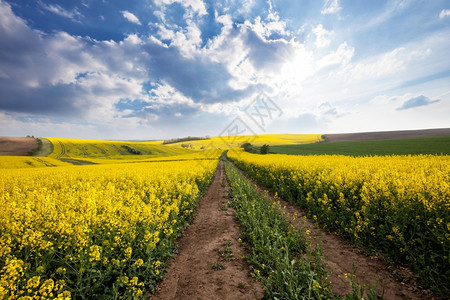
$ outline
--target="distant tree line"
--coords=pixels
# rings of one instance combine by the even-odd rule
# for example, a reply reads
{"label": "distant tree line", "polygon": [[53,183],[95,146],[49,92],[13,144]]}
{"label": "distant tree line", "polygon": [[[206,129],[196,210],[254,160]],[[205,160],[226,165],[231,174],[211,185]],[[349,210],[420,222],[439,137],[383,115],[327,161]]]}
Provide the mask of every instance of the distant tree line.
{"label": "distant tree line", "polygon": [[180,142],[184,142],[198,140],[207,140],[211,138],[209,136],[203,137],[195,137],[187,136],[189,137],[178,138],[166,140],[164,140],[162,144],[171,144]]}
{"label": "distant tree line", "polygon": [[270,150],[270,146],[267,144],[262,145],[259,149],[255,146],[248,142],[247,142],[243,144],[242,143],[241,148],[244,148],[245,151],[251,153],[268,154]]}

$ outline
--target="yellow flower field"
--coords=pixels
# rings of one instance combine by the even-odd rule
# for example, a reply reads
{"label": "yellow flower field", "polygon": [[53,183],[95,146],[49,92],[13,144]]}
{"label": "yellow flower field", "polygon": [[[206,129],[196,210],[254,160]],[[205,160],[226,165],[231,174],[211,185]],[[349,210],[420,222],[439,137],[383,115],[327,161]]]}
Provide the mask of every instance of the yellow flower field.
{"label": "yellow flower field", "polygon": [[79,158],[85,161],[97,164],[110,164],[125,163],[148,162],[178,161],[182,161],[195,160],[200,161],[217,160],[217,159],[223,151],[221,150],[207,150],[178,155],[164,156],[152,156],[132,157],[128,157],[128,159],[124,159],[124,157],[117,159],[116,157],[104,158]]}
{"label": "yellow flower field", "polygon": [[63,162],[59,160],[47,157],[42,157],[20,156],[0,156],[0,169],[5,169],[28,168],[52,167],[65,166],[70,166],[70,163]]}
{"label": "yellow flower field", "polygon": [[[263,144],[278,145],[305,144],[322,141],[321,134],[263,134],[261,135],[234,135],[230,136],[226,135],[211,138],[203,140],[196,140],[174,143],[168,144],[168,146],[181,147],[182,144],[188,144],[192,145],[193,149],[199,150],[200,149],[223,149],[240,148],[242,144],[249,142],[256,146],[262,146]],[[157,142],[149,142],[155,144],[160,144],[164,141],[159,141]]]}
{"label": "yellow flower field", "polygon": [[[136,142],[114,141],[92,140],[58,138],[57,138],[46,138],[53,144],[53,151],[49,157],[54,158],[84,158],[89,157],[123,159],[132,159],[136,160],[157,157],[176,155],[180,155],[192,153],[194,151],[186,149],[171,147],[156,144],[153,142]],[[136,155],[137,152],[141,155]],[[134,153],[133,151],[138,151]]]}
{"label": "yellow flower field", "polygon": [[201,193],[205,191],[213,176],[218,162],[217,158],[206,162],[190,161],[163,162],[60,167],[54,168],[1,169],[0,189],[0,299],[17,299],[21,297],[50,298],[113,298],[119,296],[129,298],[142,295],[143,291],[155,289],[155,281],[161,278],[165,262],[174,250],[174,241],[191,216]]}
{"label": "yellow flower field", "polygon": [[450,273],[449,255],[450,251],[450,156],[421,155],[417,156],[382,156],[376,157],[320,156],[260,155],[252,154],[238,150],[232,150],[228,155],[241,168],[257,181],[276,192],[282,197],[295,203],[308,211],[309,215],[331,230],[335,230],[361,244],[381,250],[397,261],[409,264],[426,284],[445,290]]}

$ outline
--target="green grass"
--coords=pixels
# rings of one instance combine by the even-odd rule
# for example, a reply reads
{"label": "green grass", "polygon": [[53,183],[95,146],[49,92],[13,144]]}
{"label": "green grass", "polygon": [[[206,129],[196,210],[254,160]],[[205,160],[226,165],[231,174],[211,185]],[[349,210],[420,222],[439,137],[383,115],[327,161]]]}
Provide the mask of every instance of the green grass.
{"label": "green grass", "polygon": [[310,248],[302,231],[297,231],[293,229],[277,205],[259,194],[255,187],[230,163],[225,161],[226,175],[231,187],[231,204],[235,210],[235,216],[242,228],[240,241],[247,245],[250,249],[251,255],[247,258],[251,268],[251,275],[259,280],[265,288],[265,299],[329,299],[334,297],[327,279],[327,273],[325,264],[322,260],[321,252]]}
{"label": "green grass", "polygon": [[418,138],[406,139],[384,140],[325,143],[306,144],[296,145],[286,145],[270,146],[270,152],[281,154],[300,155],[324,155],[322,154],[335,155],[366,156],[377,155],[398,155],[439,154],[450,155],[450,136],[445,137],[440,137]]}
{"label": "green grass", "polygon": [[33,156],[42,157],[46,157],[50,155],[53,151],[53,145],[48,139],[42,138],[38,138],[39,142],[40,140],[40,145],[39,147],[33,155]]}
{"label": "green grass", "polygon": [[235,210],[235,217],[241,225],[240,241],[249,249],[250,254],[247,259],[251,269],[251,275],[261,282],[265,290],[264,299],[338,299],[355,300],[364,299],[373,300],[378,299],[376,292],[376,282],[374,287],[357,284],[354,273],[349,278],[352,292],[346,295],[341,296],[333,294],[326,263],[321,246],[312,247],[306,239],[302,229],[297,230],[291,225],[282,211],[280,202],[271,202],[269,198],[259,193],[255,186],[247,179],[230,162],[225,161],[225,169],[230,188],[231,205]]}

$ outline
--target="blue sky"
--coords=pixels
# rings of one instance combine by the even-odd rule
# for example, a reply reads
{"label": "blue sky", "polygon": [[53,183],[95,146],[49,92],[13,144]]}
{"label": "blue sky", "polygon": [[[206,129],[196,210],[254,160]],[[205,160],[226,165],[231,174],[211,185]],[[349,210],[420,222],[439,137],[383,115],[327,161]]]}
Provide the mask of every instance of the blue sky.
{"label": "blue sky", "polygon": [[[329,133],[450,127],[450,0],[386,0],[366,1],[326,0],[322,1],[274,0],[269,1],[149,0],[132,1],[110,0],[74,0],[56,1],[0,0],[0,135],[13,136],[33,135],[38,136],[107,139],[157,139],[190,136],[218,135],[237,117],[256,133]],[[264,127],[256,124],[246,108],[254,106],[261,94],[277,107],[277,114],[265,114]]]}

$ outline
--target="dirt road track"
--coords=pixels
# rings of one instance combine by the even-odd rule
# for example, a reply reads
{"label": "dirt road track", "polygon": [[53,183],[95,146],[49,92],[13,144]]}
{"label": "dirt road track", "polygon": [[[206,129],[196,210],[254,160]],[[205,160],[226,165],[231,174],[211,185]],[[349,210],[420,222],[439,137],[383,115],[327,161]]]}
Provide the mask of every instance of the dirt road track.
{"label": "dirt road track", "polygon": [[280,201],[281,206],[289,221],[298,229],[300,228],[305,231],[309,231],[309,240],[314,245],[320,242],[324,252],[329,268],[332,272],[331,280],[334,292],[339,295],[345,295],[351,292],[349,280],[345,278],[345,274],[352,274],[356,266],[356,281],[360,284],[373,286],[376,280],[378,283],[378,295],[381,295],[382,287],[384,287],[384,299],[388,300],[405,299],[432,299],[423,295],[412,286],[402,283],[395,279],[392,273],[387,270],[388,264],[376,257],[372,257],[364,255],[361,250],[340,237],[336,234],[327,232],[319,228],[317,224],[309,220],[299,208],[273,195],[263,187],[252,180],[241,170],[240,170],[243,175],[254,183],[261,194],[266,194],[270,201]]}
{"label": "dirt road track", "polygon": [[[245,250],[238,242],[239,235],[238,224],[234,219],[232,209],[227,207],[226,202],[229,188],[225,178],[223,163],[221,160],[216,175],[207,193],[200,202],[198,209],[198,214],[193,222],[185,231],[179,245],[178,254],[172,262],[163,282],[159,285],[157,294],[150,297],[152,299],[234,299],[261,299],[263,295],[263,290],[257,281],[249,276],[249,269],[246,261],[242,257]],[[235,258],[228,261],[219,254],[219,250],[224,251],[226,242],[230,240],[230,248]]]}

